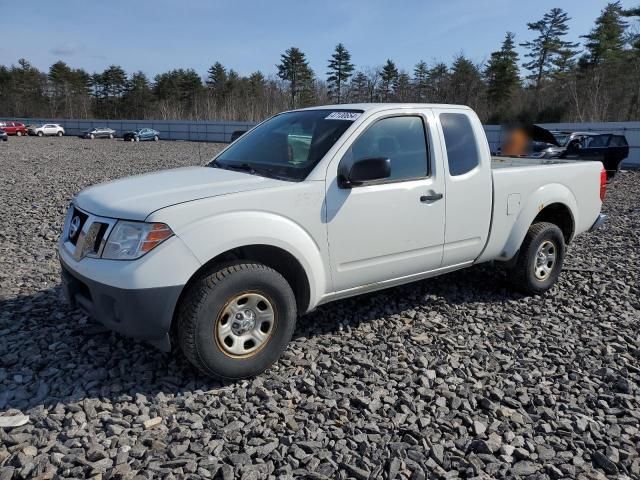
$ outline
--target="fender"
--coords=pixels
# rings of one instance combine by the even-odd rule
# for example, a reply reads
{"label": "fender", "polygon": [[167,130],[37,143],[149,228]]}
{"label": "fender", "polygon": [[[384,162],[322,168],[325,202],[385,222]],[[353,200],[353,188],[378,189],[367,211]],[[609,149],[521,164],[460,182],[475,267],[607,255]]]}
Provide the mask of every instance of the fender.
{"label": "fender", "polygon": [[[309,310],[313,309],[320,299],[329,289],[329,281],[321,250],[310,234],[297,223],[286,217],[263,211],[236,211],[205,218],[188,225],[182,230],[176,232],[202,265],[219,255],[235,248],[252,245],[267,245],[280,248],[290,253],[300,262],[308,278],[310,287]],[[249,232],[260,232],[248,235]]]}
{"label": "fender", "polygon": [[552,183],[541,187],[531,193],[528,198],[525,205],[521,209],[508,237],[504,247],[500,253],[500,259],[508,260],[514,257],[518,251],[524,239],[529,228],[538,214],[547,206],[558,203],[565,205],[570,211],[574,221],[574,226],[579,224],[577,201],[571,190],[562,184]]}

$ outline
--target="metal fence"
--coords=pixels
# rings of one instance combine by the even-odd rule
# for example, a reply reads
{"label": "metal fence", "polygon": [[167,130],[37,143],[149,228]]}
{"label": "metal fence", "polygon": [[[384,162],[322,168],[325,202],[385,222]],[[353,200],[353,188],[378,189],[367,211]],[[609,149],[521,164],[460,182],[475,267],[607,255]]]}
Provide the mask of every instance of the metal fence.
{"label": "metal fence", "polygon": [[85,130],[96,127],[108,127],[117,131],[116,136],[121,136],[125,132],[142,128],[152,128],[159,131],[161,139],[172,140],[202,141],[211,142],[230,142],[234,131],[246,131],[256,123],[250,122],[198,121],[133,120],[61,119],[26,118],[7,118],[6,120],[20,121],[26,125],[35,124],[55,123],[61,125],[65,130],[66,135],[78,135]]}
{"label": "metal fence", "polygon": [[[26,124],[58,123],[64,127],[67,135],[77,135],[89,128],[106,126],[116,130],[117,136],[121,136],[124,132],[141,128],[153,128],[159,131],[162,139],[214,142],[230,142],[234,131],[245,131],[254,126],[256,122],[208,121],[176,121],[154,120],[99,120],[24,118],[7,118],[6,120],[20,121]],[[630,153],[623,165],[640,167],[640,121],[638,122],[578,123],[540,124],[546,128],[552,130],[589,131],[600,133],[617,133],[625,135],[630,146]],[[484,125],[488,140],[492,151],[496,151],[501,144],[503,139],[504,131],[500,125]]]}

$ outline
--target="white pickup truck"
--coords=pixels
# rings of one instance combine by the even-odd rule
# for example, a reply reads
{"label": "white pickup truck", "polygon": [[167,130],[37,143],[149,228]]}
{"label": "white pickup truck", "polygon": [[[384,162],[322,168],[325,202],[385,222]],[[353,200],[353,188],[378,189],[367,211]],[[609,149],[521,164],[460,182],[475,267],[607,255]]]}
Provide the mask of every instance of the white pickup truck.
{"label": "white pickup truck", "polygon": [[488,261],[505,262],[515,288],[538,295],[553,287],[560,273],[566,246],[577,235],[599,226],[605,218],[600,212],[607,179],[600,162],[492,158],[482,125],[472,109],[462,106],[421,104],[367,104],[318,107],[282,113],[263,122],[228,146],[206,166],[181,168],[122,179],[86,189],[72,200],[59,244],[64,290],[69,300],[109,328],[169,350],[174,339],[191,362],[208,375],[231,379],[257,375],[278,359],[292,336],[297,316],[333,300],[430,277]]}

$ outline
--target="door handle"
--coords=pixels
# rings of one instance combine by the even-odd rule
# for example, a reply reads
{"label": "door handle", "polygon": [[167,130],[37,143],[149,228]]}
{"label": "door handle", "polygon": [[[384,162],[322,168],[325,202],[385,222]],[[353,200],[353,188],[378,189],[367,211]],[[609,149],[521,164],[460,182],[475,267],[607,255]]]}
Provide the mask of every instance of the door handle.
{"label": "door handle", "polygon": [[420,197],[420,201],[424,203],[432,202],[435,201],[439,200],[443,198],[443,194],[441,192],[437,194],[423,195]]}

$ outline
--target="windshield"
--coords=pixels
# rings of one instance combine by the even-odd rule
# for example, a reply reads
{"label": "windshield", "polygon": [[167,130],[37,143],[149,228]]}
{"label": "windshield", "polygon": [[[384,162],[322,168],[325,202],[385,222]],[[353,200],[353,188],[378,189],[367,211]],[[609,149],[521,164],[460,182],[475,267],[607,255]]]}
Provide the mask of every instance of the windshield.
{"label": "windshield", "polygon": [[568,141],[570,135],[562,133],[552,133],[555,138],[559,146],[564,147]]}
{"label": "windshield", "polygon": [[320,109],[284,113],[273,117],[239,139],[208,165],[212,167],[238,169],[255,174],[280,178],[285,180],[298,181],[304,180],[315,166],[362,112],[358,110],[340,110]]}

